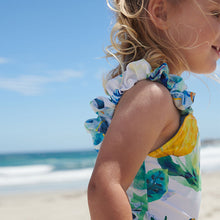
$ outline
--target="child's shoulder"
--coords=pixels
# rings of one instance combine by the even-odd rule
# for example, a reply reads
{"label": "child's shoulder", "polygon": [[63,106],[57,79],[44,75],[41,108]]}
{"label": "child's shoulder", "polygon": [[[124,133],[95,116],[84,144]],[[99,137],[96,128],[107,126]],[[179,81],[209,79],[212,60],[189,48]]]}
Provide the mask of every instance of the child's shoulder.
{"label": "child's shoulder", "polygon": [[170,112],[171,109],[176,110],[172,97],[168,89],[160,83],[156,82],[153,82],[149,80],[142,80],[138,82],[132,87],[132,88],[125,92],[118,104],[127,108],[131,108],[132,111],[137,112],[142,111],[140,112],[150,113],[151,111],[165,114]]}
{"label": "child's shoulder", "polygon": [[177,131],[179,127],[180,120],[180,116],[179,112],[173,103],[173,100],[168,89],[160,83],[147,80],[142,80],[137,83],[131,88],[123,94],[116,108],[112,122],[113,127],[120,133],[126,134],[126,138],[128,136],[132,143],[133,139],[135,139],[135,141],[144,140],[144,143],[151,146],[149,150],[151,151],[156,149],[163,144],[173,136]]}
{"label": "child's shoulder", "polygon": [[167,88],[161,84],[157,82],[153,82],[148,80],[141,80],[132,87],[132,88],[125,92],[118,104],[115,113],[118,119],[123,118],[125,123],[124,122],[124,126],[128,126],[129,122],[134,125],[138,125],[139,129],[144,129],[148,126],[156,125],[156,129],[161,131],[165,129],[169,133],[164,136],[170,137],[175,133],[178,128],[180,115],[173,102],[172,96]]}

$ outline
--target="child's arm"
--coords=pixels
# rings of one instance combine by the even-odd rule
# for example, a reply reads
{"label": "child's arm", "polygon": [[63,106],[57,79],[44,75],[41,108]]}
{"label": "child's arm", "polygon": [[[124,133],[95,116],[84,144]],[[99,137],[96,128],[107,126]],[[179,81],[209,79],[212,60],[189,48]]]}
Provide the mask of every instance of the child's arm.
{"label": "child's arm", "polygon": [[127,188],[129,187],[137,172],[149,152],[165,143],[176,131],[179,127],[178,114],[168,90],[160,84],[150,82],[145,80],[138,83],[123,95],[118,105],[111,123],[103,142],[97,160],[88,188],[88,201],[92,220],[132,220],[132,215],[130,205],[126,193]]}

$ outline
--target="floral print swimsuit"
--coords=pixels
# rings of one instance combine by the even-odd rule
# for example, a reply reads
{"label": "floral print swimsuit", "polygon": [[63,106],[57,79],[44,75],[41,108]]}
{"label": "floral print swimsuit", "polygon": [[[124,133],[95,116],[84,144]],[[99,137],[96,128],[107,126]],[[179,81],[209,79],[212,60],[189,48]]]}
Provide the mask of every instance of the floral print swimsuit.
{"label": "floral print swimsuit", "polygon": [[85,125],[86,129],[91,133],[96,150],[99,150],[103,139],[111,121],[115,107],[119,101],[124,92],[134,86],[136,82],[145,79],[158,82],[162,84],[169,90],[175,105],[180,111],[181,115],[181,125],[177,133],[165,144],[158,149],[152,152],[147,156],[127,191],[128,198],[131,206],[133,219],[136,220],[196,220],[198,219],[201,196],[200,165],[200,157],[199,134],[196,120],[193,115],[191,106],[194,100],[195,93],[186,91],[186,86],[182,77],[170,74],[168,67],[165,63],[153,71],[146,60],[142,59],[141,60],[129,63],[125,72],[107,82],[106,89],[110,98],[102,97],[98,97],[91,102],[91,106],[98,116],[97,118],[86,120]]}

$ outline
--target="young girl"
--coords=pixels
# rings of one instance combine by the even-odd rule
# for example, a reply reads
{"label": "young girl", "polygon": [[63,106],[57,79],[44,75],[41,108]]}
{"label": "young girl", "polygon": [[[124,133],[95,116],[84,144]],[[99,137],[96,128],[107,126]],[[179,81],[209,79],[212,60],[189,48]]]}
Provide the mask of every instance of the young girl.
{"label": "young girl", "polygon": [[187,71],[198,73],[210,73],[215,70],[217,61],[220,55],[220,0],[115,0],[107,3],[115,13],[116,23],[112,31],[111,39],[112,45],[109,55],[114,57],[121,63],[110,74],[105,85],[106,91],[109,97],[98,97],[91,102],[92,107],[97,114],[98,118],[88,120],[85,125],[92,135],[94,143],[99,152],[95,167],[88,188],[88,201],[92,220],[142,220],[187,220],[198,219],[201,193],[199,157],[199,136],[196,119],[194,118],[191,106],[194,100],[195,93],[187,91],[181,73]]}

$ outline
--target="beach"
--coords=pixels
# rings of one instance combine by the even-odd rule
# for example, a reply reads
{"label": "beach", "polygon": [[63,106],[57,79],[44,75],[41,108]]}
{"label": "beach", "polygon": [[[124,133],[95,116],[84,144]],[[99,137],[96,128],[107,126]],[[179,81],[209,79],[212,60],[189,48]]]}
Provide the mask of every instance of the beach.
{"label": "beach", "polygon": [[[41,192],[29,193],[28,192],[11,195],[4,195],[0,197],[0,220],[5,220],[71,220],[69,219],[77,220],[75,219],[90,220],[87,202],[86,191],[84,190],[78,191],[65,190],[61,191]],[[209,173],[202,175],[202,202],[201,207],[200,216],[199,220],[203,220],[207,219],[212,220],[219,220],[220,218],[220,173]]]}
{"label": "beach", "polygon": [[200,216],[199,220],[203,220],[207,219],[212,220],[219,220],[220,218],[220,174],[219,172],[217,173],[203,174],[202,177],[202,201],[200,211]]}
{"label": "beach", "polygon": [[76,219],[85,220],[90,220],[89,213],[87,204],[86,191],[56,191],[54,192],[32,193],[28,193],[13,195],[5,195],[0,197],[0,219],[3,220],[65,220],[78,220]]}

